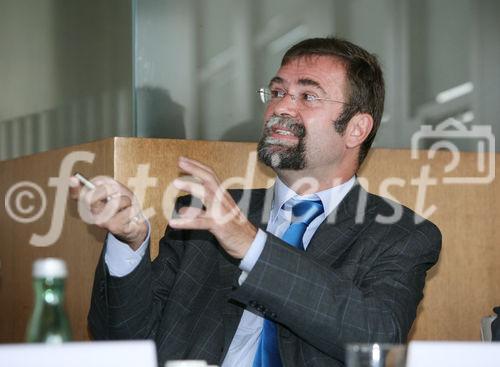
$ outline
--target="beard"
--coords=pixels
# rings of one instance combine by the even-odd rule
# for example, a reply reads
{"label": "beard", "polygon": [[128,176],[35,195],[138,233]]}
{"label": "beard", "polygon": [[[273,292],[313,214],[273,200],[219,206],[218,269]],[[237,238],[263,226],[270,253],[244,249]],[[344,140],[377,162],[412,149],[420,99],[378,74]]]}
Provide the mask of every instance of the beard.
{"label": "beard", "polygon": [[[303,170],[306,166],[305,141],[306,131],[303,125],[293,118],[289,118],[276,116],[272,116],[265,124],[263,133],[257,147],[258,159],[266,165],[274,169]],[[297,142],[284,139],[275,138],[272,136],[274,131],[279,128],[283,128],[297,138]]]}

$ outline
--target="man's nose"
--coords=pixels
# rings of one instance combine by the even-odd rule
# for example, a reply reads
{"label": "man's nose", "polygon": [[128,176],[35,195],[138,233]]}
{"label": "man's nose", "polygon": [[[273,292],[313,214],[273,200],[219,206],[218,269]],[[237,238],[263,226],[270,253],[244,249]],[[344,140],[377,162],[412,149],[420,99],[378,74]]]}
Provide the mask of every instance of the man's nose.
{"label": "man's nose", "polygon": [[298,112],[298,102],[297,97],[287,93],[284,97],[280,99],[273,104],[273,113],[276,115],[284,116],[284,115],[293,117],[297,116]]}

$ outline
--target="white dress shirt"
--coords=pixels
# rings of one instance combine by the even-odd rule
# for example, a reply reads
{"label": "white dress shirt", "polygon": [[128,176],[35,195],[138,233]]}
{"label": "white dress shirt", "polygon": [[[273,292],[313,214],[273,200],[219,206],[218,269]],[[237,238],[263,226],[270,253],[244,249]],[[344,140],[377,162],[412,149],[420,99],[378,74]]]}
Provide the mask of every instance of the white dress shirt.
{"label": "white dress shirt", "polygon": [[147,220],[148,232],[146,239],[136,251],[132,250],[129,246],[119,240],[112,234],[108,232],[106,240],[106,244],[105,261],[111,276],[122,277],[132,272],[140,262],[146,251],[150,238],[150,225]]}
{"label": "white dress shirt", "polygon": [[[312,221],[307,228],[303,238],[304,249],[306,249],[317,228],[338,205],[353,186],[356,178],[352,178],[341,185],[310,195],[300,196],[290,189],[278,177],[276,180],[271,211],[266,231],[278,237],[282,236],[290,224],[292,215],[291,210],[295,200],[321,200],[325,211]],[[223,363],[221,367],[252,367],[260,336],[262,330],[263,318],[245,309],[236,332]],[[148,224],[148,234],[146,239],[139,249],[134,251],[114,237],[111,233],[108,234],[105,261],[112,276],[125,276],[134,270],[144,256],[150,236],[150,229]],[[265,245],[267,238],[267,233],[259,229],[256,236],[249,249],[239,266],[242,271],[239,281],[241,285],[256,263]]]}

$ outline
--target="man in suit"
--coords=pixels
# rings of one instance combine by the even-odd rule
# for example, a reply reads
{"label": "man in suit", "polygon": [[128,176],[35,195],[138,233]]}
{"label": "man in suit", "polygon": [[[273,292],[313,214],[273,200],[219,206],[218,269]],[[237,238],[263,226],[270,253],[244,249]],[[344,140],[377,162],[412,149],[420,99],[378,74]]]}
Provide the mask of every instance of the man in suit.
{"label": "man in suit", "polygon": [[[270,190],[226,191],[221,187],[215,173],[204,164],[184,157],[179,158],[179,168],[197,179],[193,181],[175,180],[174,185],[190,194],[177,202],[178,217],[172,219],[160,244],[160,254],[152,263],[148,257],[149,231],[130,190],[114,182],[96,181],[97,189],[85,194],[93,213],[99,213],[111,200],[119,209],[116,214],[97,224],[109,231],[104,250],[96,271],[89,321],[90,330],[96,339],[152,338],[156,342],[160,364],[169,359],[201,359],[224,366],[343,366],[345,344],[352,342],[405,342],[422,296],[426,272],[438,259],[441,237],[437,227],[402,206],[366,192],[354,177],[372,143],[381,120],[384,100],[384,85],[381,69],[375,57],[352,43],[335,38],[319,38],[301,41],[286,52],[280,68],[267,87],[258,92],[266,104],[264,132],[258,146],[259,159],[274,169],[277,175],[276,185]],[[71,195],[77,197],[81,189],[74,181]],[[236,203],[249,202],[248,210],[245,214]],[[193,196],[204,205],[191,205]]]}

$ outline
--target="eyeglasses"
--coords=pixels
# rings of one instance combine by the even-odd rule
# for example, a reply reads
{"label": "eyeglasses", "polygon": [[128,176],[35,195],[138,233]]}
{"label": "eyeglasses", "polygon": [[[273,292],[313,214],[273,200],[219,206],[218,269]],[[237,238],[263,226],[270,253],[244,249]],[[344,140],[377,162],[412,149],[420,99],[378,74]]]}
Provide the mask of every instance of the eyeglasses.
{"label": "eyeglasses", "polygon": [[265,87],[267,88],[261,88],[256,92],[260,95],[260,100],[265,104],[275,103],[282,100],[288,95],[293,101],[306,108],[313,108],[318,107],[324,102],[333,102],[348,105],[350,104],[348,103],[327,98],[322,98],[310,93],[305,92],[298,95],[299,96],[290,94],[284,90],[280,89],[272,89]]}

